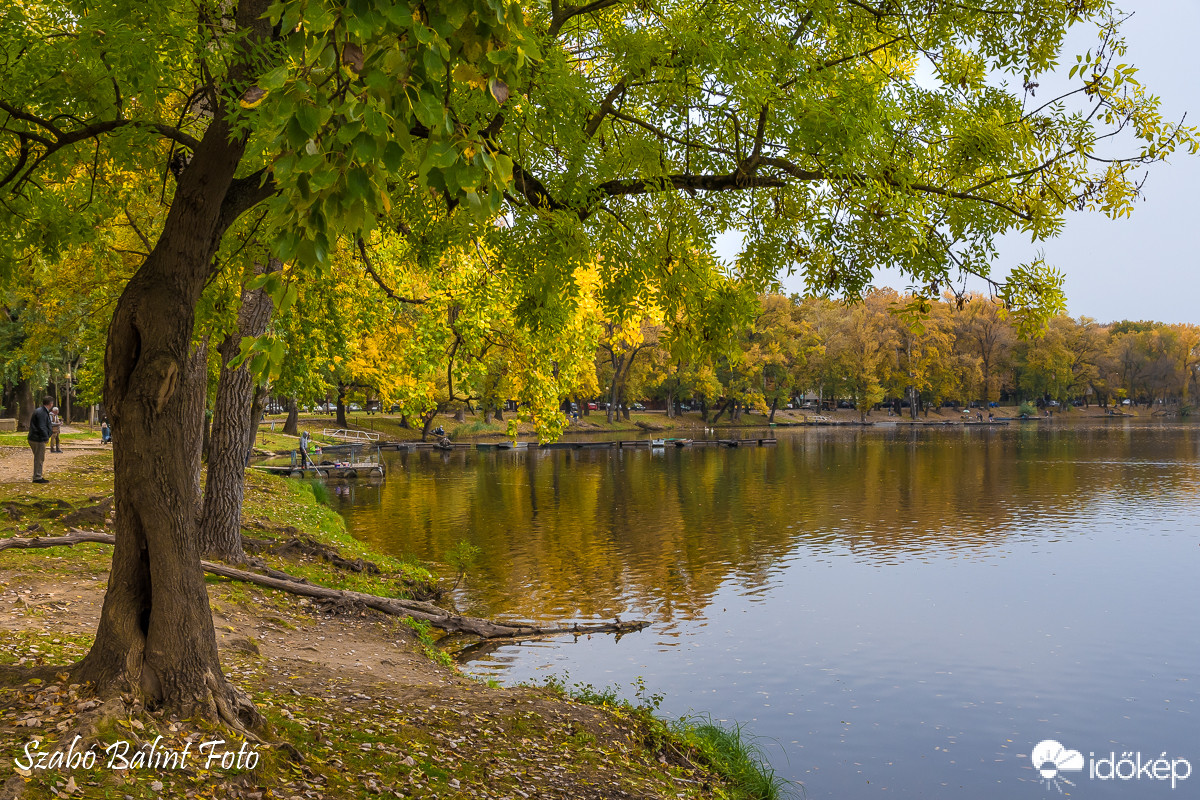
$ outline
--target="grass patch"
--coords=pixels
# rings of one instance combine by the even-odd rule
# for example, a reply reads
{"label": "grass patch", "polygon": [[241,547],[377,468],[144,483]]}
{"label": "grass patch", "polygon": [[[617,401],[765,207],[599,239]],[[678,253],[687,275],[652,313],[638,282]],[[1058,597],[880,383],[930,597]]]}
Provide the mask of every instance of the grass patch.
{"label": "grass patch", "polygon": [[684,753],[689,761],[698,760],[726,781],[730,800],[779,800],[796,795],[796,786],[776,773],[763,750],[741,724],[726,725],[706,717],[686,717],[671,723],[655,715],[664,699],[662,694],[651,694],[640,676],[633,684],[634,700],[624,699],[617,685],[599,688],[587,683],[566,684],[569,679],[550,676],[539,685],[557,695],[580,703],[609,709],[639,722],[643,727],[647,744],[660,751]]}
{"label": "grass patch", "polygon": [[307,484],[316,502],[322,505],[329,507],[333,507],[333,495],[323,480],[317,479],[309,479]]}
{"label": "grass patch", "polygon": [[[0,446],[28,447],[28,432],[2,432],[0,436]],[[90,440],[99,442],[101,437],[99,431],[94,432],[88,432],[66,433],[60,434],[60,440],[65,441],[85,441]]]}
{"label": "grass patch", "polygon": [[327,504],[333,500],[327,486],[319,481],[305,481],[279,477],[250,469],[246,476],[246,489],[243,510],[243,526],[246,536],[276,540],[305,534],[336,550],[346,559],[360,558],[379,566],[381,574],[345,571],[318,559],[279,559],[267,554],[263,557],[274,567],[325,586],[385,596],[409,597],[408,584],[433,584],[436,578],[425,565],[413,561],[377,553],[349,534],[341,516]]}
{"label": "grass patch", "polygon": [[698,751],[710,766],[729,781],[733,797],[745,800],[779,800],[794,794],[792,784],[777,774],[770,765],[763,750],[746,732],[744,726],[736,723],[727,726],[707,718],[685,718],[672,725],[673,732],[682,742]]}

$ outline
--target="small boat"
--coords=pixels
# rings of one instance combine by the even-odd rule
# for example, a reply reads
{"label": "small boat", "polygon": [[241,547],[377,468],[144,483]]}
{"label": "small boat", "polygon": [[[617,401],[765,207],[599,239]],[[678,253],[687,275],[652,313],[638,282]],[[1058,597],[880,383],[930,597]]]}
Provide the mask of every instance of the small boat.
{"label": "small boat", "polygon": [[653,448],[661,448],[666,446],[666,439],[652,439],[650,445]]}
{"label": "small boat", "polygon": [[676,447],[685,447],[691,445],[693,440],[684,438],[670,438],[665,440],[667,444],[672,444]]}

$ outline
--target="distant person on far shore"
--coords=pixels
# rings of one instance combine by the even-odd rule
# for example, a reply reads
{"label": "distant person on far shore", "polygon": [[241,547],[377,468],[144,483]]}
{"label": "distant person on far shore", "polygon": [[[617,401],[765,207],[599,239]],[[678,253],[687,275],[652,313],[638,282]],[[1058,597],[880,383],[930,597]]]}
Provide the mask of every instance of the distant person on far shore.
{"label": "distant person on far shore", "polygon": [[27,439],[33,454],[34,461],[32,483],[49,483],[43,476],[43,468],[46,446],[52,435],[51,416],[50,410],[53,404],[53,398],[47,395],[43,400],[42,405],[31,414]]}

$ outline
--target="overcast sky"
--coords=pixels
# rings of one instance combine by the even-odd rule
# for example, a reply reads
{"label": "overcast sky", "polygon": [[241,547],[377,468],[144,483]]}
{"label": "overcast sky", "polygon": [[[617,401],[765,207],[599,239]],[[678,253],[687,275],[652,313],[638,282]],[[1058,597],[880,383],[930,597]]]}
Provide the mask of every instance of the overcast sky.
{"label": "overcast sky", "polygon": [[[1000,259],[992,271],[1002,277],[1009,265],[1031,261],[1042,251],[1048,263],[1064,271],[1068,310],[1074,316],[1085,315],[1106,322],[1123,319],[1200,323],[1200,157],[1176,153],[1171,163],[1154,166],[1144,187],[1144,200],[1137,202],[1132,217],[1115,221],[1098,214],[1072,214],[1062,235],[1056,239],[1032,245],[1026,237],[1010,237],[1002,242]],[[1124,8],[1135,13],[1124,26],[1129,51],[1124,61],[1138,66],[1138,78],[1148,90],[1162,98],[1164,117],[1177,120],[1186,111],[1188,123],[1200,126],[1200,79],[1195,68],[1200,49],[1200,0],[1125,0]],[[1091,47],[1094,39],[1089,31],[1087,36],[1073,36],[1061,61],[1069,67],[1075,63],[1074,54]],[[877,284],[903,289],[908,285],[897,271],[882,270]],[[801,279],[784,279],[788,291],[804,291]]]}

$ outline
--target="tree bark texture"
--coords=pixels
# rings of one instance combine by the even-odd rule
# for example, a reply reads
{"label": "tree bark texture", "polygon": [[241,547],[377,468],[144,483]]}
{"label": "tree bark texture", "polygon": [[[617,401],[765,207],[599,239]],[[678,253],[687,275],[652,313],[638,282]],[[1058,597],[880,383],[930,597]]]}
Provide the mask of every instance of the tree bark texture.
{"label": "tree bark texture", "polygon": [[[253,442],[257,420],[252,406],[256,394],[253,378],[246,363],[231,369],[230,364],[238,355],[243,337],[259,337],[265,332],[273,310],[272,300],[263,288],[244,291],[236,328],[228,334],[218,347],[221,363],[209,442],[207,482],[198,534],[201,554],[239,564],[245,561],[240,524],[244,493],[244,475],[246,460]],[[265,271],[279,270],[281,264],[272,260]]]}
{"label": "tree bark texture", "polygon": [[[178,177],[175,194],[158,241],[121,295],[112,318],[105,354],[105,405],[116,433],[113,450],[115,479],[116,541],[108,587],[94,644],[76,670],[77,680],[92,682],[100,693],[130,692],[147,704],[187,716],[198,715],[239,726],[254,719],[222,674],[196,535],[196,483],[192,453],[200,421],[187,415],[194,311],[210,273],[222,233],[251,200],[230,190],[246,143],[231,139],[231,132],[221,113],[212,120],[188,165]],[[242,2],[238,10],[238,26],[261,37],[270,35],[269,24],[261,18],[265,2]]]}
{"label": "tree bark texture", "polygon": [[207,438],[207,419],[206,415],[208,375],[208,336],[197,343],[189,359],[185,373],[188,377],[183,387],[184,399],[184,419],[192,426],[191,438],[184,452],[189,462],[189,470],[193,477],[194,487],[192,498],[195,504],[193,512],[197,520],[201,513],[201,474],[202,458]]}

